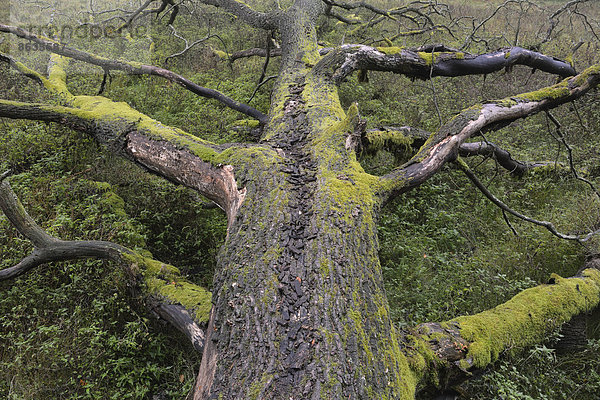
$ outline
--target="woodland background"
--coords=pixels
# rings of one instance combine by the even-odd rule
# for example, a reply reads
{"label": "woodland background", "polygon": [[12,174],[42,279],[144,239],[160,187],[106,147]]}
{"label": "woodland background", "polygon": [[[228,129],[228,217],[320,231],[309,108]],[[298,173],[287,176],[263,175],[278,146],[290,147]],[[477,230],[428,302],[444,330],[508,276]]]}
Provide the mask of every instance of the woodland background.
{"label": "woodland background", "polygon": [[[184,399],[194,382],[200,359],[187,343],[135,304],[120,270],[103,260],[51,264],[15,280],[0,284],[0,399]],[[394,320],[401,326],[448,319],[485,310],[509,299],[521,290],[547,281],[551,271],[567,277],[575,274],[587,254],[599,252],[597,238],[583,246],[555,238],[541,228],[512,219],[509,226],[500,210],[475,190],[460,172],[447,167],[443,173],[386,207],[379,228],[382,264]],[[156,259],[176,265],[196,282],[210,288],[216,251],[225,238],[226,216],[192,191],[165,182],[104,151],[89,139],[61,126],[1,119],[0,124],[0,171],[14,169],[11,184],[29,211],[48,233],[66,239],[110,240],[132,248],[148,248]],[[594,182],[600,181],[600,152],[597,145],[600,122],[600,96],[596,92],[552,112],[562,125],[561,133],[543,112],[485,137],[511,152],[515,159],[559,163],[514,178],[488,158],[475,168],[490,189],[518,211],[553,222],[564,232],[585,232],[600,228],[600,200],[588,186],[574,178],[569,166],[568,149],[559,137],[563,133],[579,174]],[[155,65],[165,65],[205,87],[215,88],[266,113],[272,80],[255,91],[265,60],[257,57],[228,61],[228,53],[265,45],[265,36],[206,6],[191,15],[183,11],[173,25],[181,36],[198,39],[214,35],[181,56],[165,59],[185,47],[166,27],[168,15],[148,20],[146,36],[130,38],[134,50],[122,50],[102,39],[85,39],[89,49],[135,60],[138,45]],[[371,72],[364,83],[354,76],[341,86],[341,100],[346,109],[355,98],[371,129],[392,124],[419,127],[432,131],[462,109],[483,100],[500,98],[552,84],[557,78],[516,66],[512,71],[468,78],[434,78],[431,82],[415,81],[388,73]],[[600,392],[600,324],[588,321],[588,343],[578,351],[560,352],[554,348],[560,335],[525,352],[508,352],[495,366],[459,389],[463,399],[597,399]],[[445,27],[424,34],[397,38],[394,43],[413,47],[436,42],[460,49],[474,25],[493,15],[477,33],[488,41],[471,43],[466,51],[477,53],[513,45],[534,48],[546,34],[550,16],[564,1],[471,1],[449,0],[442,23]],[[164,123],[216,142],[240,141],[252,134],[245,117],[215,102],[200,98],[159,78],[114,73],[105,90],[112,99],[125,102]],[[593,1],[579,6],[580,13],[563,14],[552,40],[539,46],[540,52],[573,62],[578,71],[598,61],[600,6]],[[320,32],[326,42],[382,45],[399,28],[368,29],[324,20]],[[0,269],[12,266],[30,251],[30,244],[0,215]],[[4,64],[0,66],[0,92],[29,101],[44,98],[43,90]],[[408,157],[412,150],[401,145],[361,154],[363,164],[379,174],[388,170],[395,160]],[[101,84],[101,72],[75,63],[68,86],[76,93],[96,93]],[[266,77],[276,73],[278,60],[274,56],[267,67]],[[32,51],[29,58],[42,64],[44,57]],[[0,9],[4,18],[11,5],[3,0]],[[379,5],[392,5],[393,1],[373,1]],[[6,39],[0,46],[4,52],[10,44]]]}

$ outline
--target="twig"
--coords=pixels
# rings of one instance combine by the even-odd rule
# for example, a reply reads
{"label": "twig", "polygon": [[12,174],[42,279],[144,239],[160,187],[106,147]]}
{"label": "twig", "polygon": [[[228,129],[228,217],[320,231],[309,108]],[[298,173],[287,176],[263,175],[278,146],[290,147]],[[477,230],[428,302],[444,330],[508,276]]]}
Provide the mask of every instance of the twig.
{"label": "twig", "polygon": [[502,212],[503,217],[506,223],[513,233],[514,235],[518,237],[519,236],[517,232],[508,218],[508,217],[505,210],[501,210]]}
{"label": "twig", "polygon": [[268,82],[273,79],[277,78],[277,75],[273,75],[266,78],[261,82],[259,83],[248,100],[247,103],[250,103],[260,88],[261,87]]}
{"label": "twig", "polygon": [[600,233],[600,229],[589,233],[585,236],[567,235],[558,232],[555,227],[551,222],[537,220],[520,213],[512,209],[507,205],[491,193],[487,188],[477,177],[463,160],[459,158],[457,158],[456,162],[460,168],[472,182],[488,199],[502,210],[522,220],[545,228],[555,236],[561,239],[581,242],[585,242],[595,235]]}
{"label": "twig", "polygon": [[588,184],[600,200],[600,194],[592,182],[580,176],[577,172],[574,164],[572,147],[568,143],[562,131],[562,126],[558,120],[554,116],[550,111],[547,111],[546,114],[556,127],[556,132],[560,141],[565,147],[567,150],[568,157],[570,169],[576,179]]}
{"label": "twig", "polygon": [[6,171],[1,175],[0,176],[0,183],[12,175],[13,171],[10,169]]}

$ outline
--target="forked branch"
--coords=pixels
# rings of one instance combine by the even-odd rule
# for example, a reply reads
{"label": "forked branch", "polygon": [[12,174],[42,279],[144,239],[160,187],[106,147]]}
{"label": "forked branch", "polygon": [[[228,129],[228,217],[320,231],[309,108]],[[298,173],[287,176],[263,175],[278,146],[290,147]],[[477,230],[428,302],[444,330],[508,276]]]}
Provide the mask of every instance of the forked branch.
{"label": "forked branch", "polygon": [[592,237],[598,234],[600,230],[593,231],[584,236],[574,235],[569,235],[561,233],[557,230],[553,223],[547,221],[537,220],[514,210],[495,196],[477,177],[464,161],[458,158],[457,163],[460,168],[471,181],[489,200],[503,211],[512,215],[522,220],[545,228],[553,235],[561,239],[582,242],[586,242]]}
{"label": "forked branch", "polygon": [[[389,149],[400,148],[403,152],[409,146],[416,152],[427,140],[431,135],[431,133],[422,129],[405,126],[397,127],[390,126],[370,130],[365,132],[363,139],[363,146],[368,150],[377,150],[384,147]],[[458,149],[459,155],[465,157],[472,157],[476,156],[491,157],[503,168],[507,170],[512,174],[519,176],[533,168],[548,166],[548,162],[525,162],[514,159],[508,151],[491,142],[486,141],[462,143]]]}
{"label": "forked branch", "polygon": [[519,176],[533,168],[547,166],[549,163],[534,162],[536,163],[528,163],[520,161],[514,159],[508,151],[491,142],[481,141],[482,142],[463,143],[459,148],[459,155],[465,157],[481,156],[488,157],[492,157],[499,165],[513,174]]}
{"label": "forked branch", "polygon": [[542,111],[551,109],[580,97],[600,83],[600,65],[594,65],[575,77],[566,79],[555,85],[520,95],[471,107],[465,110],[439,129],[409,162],[381,178],[386,184],[386,188],[382,193],[383,200],[386,201],[398,194],[403,193],[419,185],[438,171],[446,162],[456,159],[459,147],[469,138],[485,131],[495,130],[508,125],[513,121]]}
{"label": "forked branch", "polygon": [[0,177],[0,208],[17,230],[35,245],[32,253],[15,266],[0,270],[0,281],[16,278],[43,264],[52,262],[92,258],[97,259],[106,259],[116,262],[122,267],[147,306],[154,312],[169,322],[177,329],[186,335],[188,339],[198,352],[203,352],[205,335],[200,326],[206,323],[210,306],[210,292],[185,280],[176,268],[142,256],[136,252],[114,243],[103,241],[64,241],[50,236],[39,227],[28,214],[8,183],[6,173]]}
{"label": "forked branch", "polygon": [[72,48],[54,40],[36,35],[21,28],[0,24],[0,32],[9,33],[21,38],[26,39],[38,44],[50,52],[101,67],[106,71],[114,70],[118,70],[135,75],[149,75],[158,76],[177,84],[194,93],[203,97],[210,98],[218,101],[230,108],[247,115],[258,120],[263,124],[267,122],[268,117],[263,113],[248,105],[239,102],[226,96],[222,93],[216,90],[203,87],[176,73],[166,69],[154,66],[118,60],[114,60],[102,57],[97,55]]}

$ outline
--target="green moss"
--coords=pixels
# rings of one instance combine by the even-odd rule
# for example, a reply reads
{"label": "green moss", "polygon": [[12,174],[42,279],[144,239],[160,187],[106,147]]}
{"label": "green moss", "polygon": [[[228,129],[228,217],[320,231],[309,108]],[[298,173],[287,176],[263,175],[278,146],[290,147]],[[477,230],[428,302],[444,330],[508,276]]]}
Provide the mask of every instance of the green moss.
{"label": "green moss", "polygon": [[137,253],[123,254],[123,257],[131,263],[131,270],[135,273],[140,274],[143,278],[148,294],[161,297],[174,304],[180,304],[195,315],[195,320],[200,323],[204,323],[208,322],[210,309],[212,305],[211,300],[211,293],[203,288],[187,281],[182,277],[179,271],[176,267],[143,256]]}
{"label": "green moss", "polygon": [[417,52],[417,54],[420,58],[424,60],[427,66],[431,66],[434,62],[454,59],[461,60],[465,58],[465,52]]}
{"label": "green moss", "polygon": [[426,62],[424,63],[428,66],[431,66],[435,60],[435,53],[423,52],[417,52],[418,56]]}
{"label": "green moss", "polygon": [[391,55],[400,54],[404,49],[404,47],[392,46],[391,47],[391,43],[389,47],[377,47],[377,50],[387,55]]}
{"label": "green moss", "polygon": [[251,128],[255,128],[259,126],[260,124],[261,123],[257,120],[254,120],[245,119],[241,120],[238,120],[234,122],[234,126],[241,126]]}
{"label": "green moss", "polygon": [[569,82],[570,84],[574,84],[577,86],[581,86],[585,84],[590,77],[600,74],[600,63],[592,66],[588,68],[581,73],[575,77],[570,79]]}
{"label": "green moss", "polygon": [[409,148],[415,140],[410,137],[405,136],[401,131],[393,131],[389,130],[387,131],[373,131],[367,132],[366,137],[370,144],[376,149],[382,149],[388,141],[396,145],[404,146],[405,148]]}
{"label": "green moss", "polygon": [[597,306],[600,300],[600,271],[593,269],[588,269],[583,272],[583,278],[572,278],[566,279],[555,276],[555,284],[549,285],[543,285],[525,290],[507,302],[487,311],[471,316],[460,317],[451,321],[459,324],[461,336],[471,343],[466,358],[470,365],[481,368],[496,360],[502,351],[510,348],[529,346],[540,342],[553,330],[579,313],[587,311]]}
{"label": "green moss", "polygon": [[519,95],[514,97],[514,99],[518,100],[535,101],[539,101],[552,99],[556,99],[570,95],[570,91],[568,85],[568,80],[564,80],[559,83],[555,85]]}
{"label": "green moss", "polygon": [[568,56],[565,59],[565,61],[569,63],[572,66],[570,67],[574,67],[574,59],[572,54]]}
{"label": "green moss", "polygon": [[71,102],[74,97],[69,91],[67,87],[67,79],[66,68],[69,62],[68,58],[52,54],[50,59],[49,68],[49,75],[48,79],[49,85],[46,86],[49,90],[63,97],[64,101]]}
{"label": "green moss", "polygon": [[[436,364],[439,364],[441,360],[436,355],[428,343],[428,342],[434,338],[424,335],[408,335],[404,338],[405,342],[405,347],[404,352],[406,355],[409,367],[416,380],[420,381],[423,380],[427,373],[433,372],[436,368]],[[433,380],[438,380],[437,375]]]}
{"label": "green moss", "polygon": [[507,97],[507,98],[500,100],[493,101],[495,102],[493,103],[499,106],[509,108],[518,104],[518,102],[512,98]]}
{"label": "green moss", "polygon": [[505,54],[504,58],[507,59],[510,57],[511,53],[510,51],[507,51]]}
{"label": "green moss", "polygon": [[213,51],[219,58],[224,59],[228,59],[230,56],[230,54],[220,50],[216,49],[212,49]]}
{"label": "green moss", "polygon": [[[348,315],[349,321],[344,325],[349,329],[353,331],[346,334],[350,335],[354,334],[358,335],[358,337],[367,361],[367,365],[361,366],[364,368],[369,368],[369,365],[373,364],[375,360],[370,344],[368,336],[363,325],[363,318],[362,313],[353,308],[348,311]],[[358,296],[354,294],[355,299],[354,302],[360,304],[357,300]]]}
{"label": "green moss", "polygon": [[108,207],[112,211],[117,215],[121,217],[126,217],[125,206],[125,201],[119,196],[115,192],[110,191],[103,195],[101,203]]}
{"label": "green moss", "polygon": [[218,153],[209,147],[210,143],[185,132],[180,129],[167,126],[133,109],[126,102],[114,102],[102,96],[76,96],[73,100],[73,104],[77,109],[67,109],[55,108],[56,111],[75,115],[83,119],[86,119],[94,122],[103,121],[123,124],[126,131],[130,131],[134,129],[145,132],[152,138],[157,140],[170,142],[178,147],[186,148],[192,152],[204,161],[216,163],[221,162],[217,159]]}
{"label": "green moss", "polygon": [[272,374],[263,373],[261,379],[252,383],[248,389],[247,394],[247,398],[250,400],[255,400],[259,399],[259,396],[261,392],[269,383],[273,378],[275,376]]}
{"label": "green moss", "polygon": [[322,259],[320,265],[320,272],[322,276],[326,277],[330,275],[332,266],[332,261],[327,259]]}

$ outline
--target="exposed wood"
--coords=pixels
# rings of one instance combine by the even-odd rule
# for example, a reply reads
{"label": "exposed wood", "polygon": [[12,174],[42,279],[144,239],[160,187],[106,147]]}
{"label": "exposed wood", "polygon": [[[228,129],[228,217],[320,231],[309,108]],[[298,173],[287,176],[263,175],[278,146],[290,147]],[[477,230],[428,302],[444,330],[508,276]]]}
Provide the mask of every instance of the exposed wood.
{"label": "exposed wood", "polygon": [[[162,125],[157,121],[152,122],[161,130],[148,130],[149,125],[139,118],[135,114],[128,119],[124,116],[119,119],[112,119],[111,115],[94,114],[91,110],[82,110],[77,108],[15,102],[0,100],[0,116],[3,117],[61,123],[74,129],[91,135],[100,143],[108,146],[115,152],[174,182],[196,189],[199,193],[216,202],[227,214],[230,221],[235,217],[236,212],[244,198],[245,190],[237,188],[232,167],[225,165],[216,165],[199,157],[192,149],[201,148],[207,153],[207,157],[220,151],[218,147],[177,130]],[[164,131],[164,140],[159,136]],[[123,107],[122,103],[114,108]],[[142,113],[139,117],[145,117]]]}
{"label": "exposed wood", "polygon": [[427,79],[438,76],[452,77],[493,73],[517,65],[524,65],[542,71],[564,77],[575,75],[576,71],[569,63],[561,60],[518,47],[505,48],[488,54],[474,55],[457,51],[434,51],[428,52],[396,47],[381,47],[377,48],[361,45],[343,45],[339,51],[327,55],[320,63],[336,82],[341,82],[349,75],[355,71],[364,69],[368,70],[385,71],[402,74],[412,78]]}
{"label": "exposed wood", "polygon": [[565,79],[559,84],[532,92],[472,107],[465,110],[439,129],[427,142],[412,159],[404,165],[383,177],[389,183],[386,190],[381,192],[385,201],[395,196],[419,185],[433,175],[447,162],[456,159],[459,147],[469,138],[475,136],[481,131],[487,131],[503,127],[515,120],[546,110],[551,109],[582,96],[600,83],[600,66],[596,65],[591,67],[574,77]]}
{"label": "exposed wood", "polygon": [[[568,63],[516,47],[478,56],[436,46],[414,50],[350,45],[322,52],[318,48],[316,22],[329,8],[322,0],[297,0],[284,11],[260,13],[238,0],[207,0],[203,3],[219,6],[255,27],[280,30],[282,65],[272,96],[271,116],[256,115],[265,126],[261,143],[216,146],[164,125],[126,106],[101,97],[72,96],[72,108],[0,101],[0,116],[56,122],[90,134],[116,154],[122,155],[167,179],[197,190],[224,208],[229,216],[228,234],[217,261],[209,324],[205,340],[190,320],[199,322],[193,309],[173,299],[165,301],[165,290],[146,293],[154,310],[182,330],[198,350],[201,339],[205,343],[194,399],[270,399],[369,398],[412,399],[419,388],[433,385],[426,372],[433,371],[451,382],[454,371],[459,375],[494,361],[502,350],[513,345],[531,345],[561,323],[598,302],[600,294],[600,272],[587,270],[577,281],[554,277],[557,284],[524,294],[486,313],[416,328],[420,346],[411,347],[391,319],[378,256],[377,219],[381,204],[422,184],[462,151],[472,154],[494,154],[509,166],[516,161],[492,146],[464,146],[468,138],[580,97],[600,82],[598,65],[551,88],[470,107],[429,137],[411,161],[381,178],[366,173],[356,160],[355,148],[365,128],[355,104],[346,113],[341,107],[336,85],[356,69],[389,71],[419,78],[487,73],[520,64],[562,76],[576,73]],[[168,70],[101,58],[51,42],[54,52],[89,63],[127,72],[159,75],[185,86],[185,82]],[[127,272],[139,278],[139,268],[150,267],[177,275],[172,267],[139,257]],[[515,311],[533,292],[543,298],[534,309],[542,316],[531,324],[527,312]],[[23,31],[7,31],[32,40]],[[157,275],[163,286],[171,283]],[[166,288],[178,291],[177,282]],[[551,325],[546,320],[558,312]],[[41,236],[42,247],[51,248]]]}

